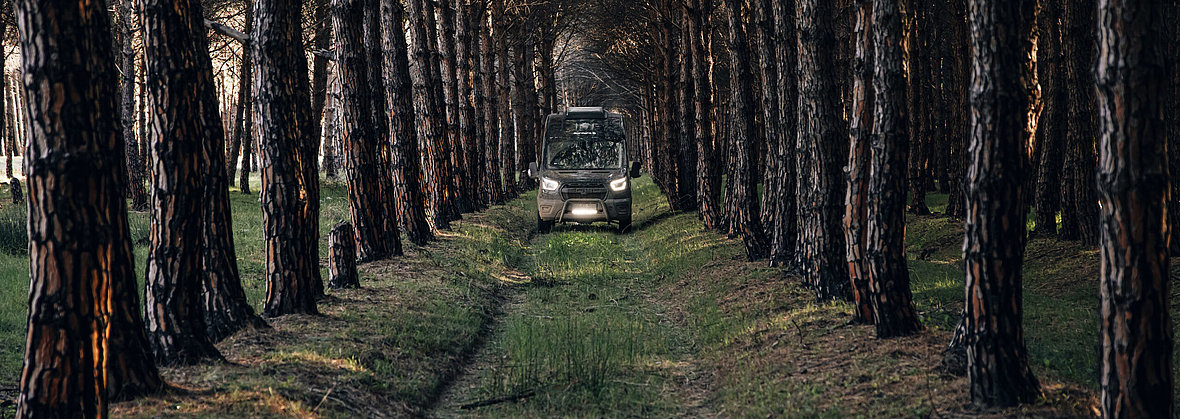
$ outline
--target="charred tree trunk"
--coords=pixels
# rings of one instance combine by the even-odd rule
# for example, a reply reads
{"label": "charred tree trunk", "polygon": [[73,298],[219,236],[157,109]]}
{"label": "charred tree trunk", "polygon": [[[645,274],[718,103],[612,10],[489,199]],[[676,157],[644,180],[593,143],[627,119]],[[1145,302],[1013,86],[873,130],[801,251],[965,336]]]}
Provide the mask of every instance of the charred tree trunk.
{"label": "charred tree trunk", "polygon": [[385,174],[379,170],[378,157],[379,141],[372,110],[373,103],[370,94],[369,66],[363,51],[363,27],[365,20],[365,0],[333,0],[333,21],[335,29],[335,52],[338,59],[337,80],[341,93],[341,130],[345,164],[350,213],[357,238],[357,256],[362,261],[382,260],[391,254],[386,244],[384,196],[378,177]]}
{"label": "charred tree trunk", "polygon": [[869,184],[867,190],[868,199],[865,253],[869,268],[868,283],[868,295],[872,303],[878,339],[910,335],[922,329],[913,303],[905,252],[905,166],[908,143],[905,82],[902,45],[897,41],[902,35],[900,0],[873,0],[872,9],[874,71],[872,84],[874,92],[872,134],[869,141],[872,152]]}
{"label": "charred tree trunk", "polygon": [[831,26],[826,24],[834,19],[833,5],[825,0],[799,0],[797,8],[798,16],[798,77],[799,95],[797,117],[798,124],[796,162],[800,178],[798,198],[799,214],[799,257],[806,280],[821,300],[845,297],[848,293],[848,278],[847,265],[844,261],[845,246],[844,237],[840,234],[843,211],[842,198],[842,161],[847,155],[847,134],[843,126],[839,87],[836,83],[835,59],[831,53],[835,48],[836,38]]}
{"label": "charred tree trunk", "polygon": [[978,407],[1009,406],[1034,400],[1040,393],[1039,384],[1029,368],[1022,327],[1022,271],[1025,239],[1025,190],[1030,169],[1029,142],[1033,136],[1030,120],[1033,116],[1035,95],[1033,87],[1035,27],[1038,6],[1036,0],[971,0],[970,16],[973,72],[970,99],[972,109],[970,159],[966,189],[967,217],[964,250],[967,303],[965,321],[968,374],[972,401]]}
{"label": "charred tree trunk", "polygon": [[469,212],[471,207],[462,187],[465,182],[467,171],[459,122],[460,100],[458,93],[459,88],[458,83],[457,51],[455,41],[456,28],[455,19],[455,10],[451,0],[434,1],[434,6],[427,5],[427,10],[433,9],[437,10],[438,22],[437,52],[440,60],[439,64],[445,121],[445,150],[451,175],[447,180],[448,194],[451,198],[451,220],[459,220],[459,214]]}
{"label": "charred tree trunk", "polygon": [[220,132],[220,121],[204,121],[203,115],[216,115],[216,110],[207,108],[216,100],[200,4],[184,0],[172,2],[143,0],[141,4],[148,95],[149,133],[153,181],[150,244],[146,270],[145,307],[149,340],[158,363],[165,365],[187,365],[222,357],[209,338],[202,308],[201,294],[204,281],[205,237],[204,221],[207,214],[206,172],[214,168],[205,159],[208,145]]}
{"label": "charred tree trunk", "polygon": [[755,150],[757,131],[755,111],[750,105],[753,97],[752,74],[747,36],[742,24],[741,2],[736,0],[726,0],[730,42],[729,59],[735,76],[731,78],[730,119],[729,125],[731,162],[728,174],[729,182],[733,183],[731,194],[724,197],[730,235],[741,235],[749,260],[755,260],[765,257],[767,249],[764,230],[758,218],[757,181],[754,170]]}
{"label": "charred tree trunk", "polygon": [[850,145],[847,169],[847,188],[844,219],[844,230],[847,251],[846,256],[850,277],[851,292],[855,306],[854,321],[870,324],[874,323],[873,302],[869,297],[869,262],[866,256],[870,166],[874,105],[873,75],[874,63],[872,11],[872,0],[859,0],[857,21],[854,31],[854,59],[852,67],[853,85],[850,98],[853,102],[850,124]]}
{"label": "charred tree trunk", "polygon": [[[149,197],[144,184],[144,175],[142,157],[139,152],[139,145],[134,126],[136,116],[135,111],[135,52],[132,46],[133,32],[131,28],[132,0],[122,0],[118,7],[119,11],[118,20],[121,54],[121,84],[120,88],[121,108],[121,117],[126,157],[128,180],[128,196],[131,200],[131,209],[138,211],[147,211]],[[10,164],[7,173],[12,178],[11,165]],[[0,27],[0,36],[4,35],[3,27]]]}
{"label": "charred tree trunk", "polygon": [[307,162],[310,139],[315,137],[308,129],[311,108],[307,78],[307,61],[303,49],[301,25],[301,3],[281,0],[256,0],[254,30],[251,52],[255,67],[253,88],[257,93],[253,111],[256,131],[262,151],[262,200],[266,254],[266,272],[267,288],[263,315],[270,317],[299,313],[317,314],[316,299],[320,293],[316,288],[320,278],[318,251],[318,228],[308,220],[309,201],[314,199],[318,205],[318,188],[313,190],[315,182],[308,178]]}
{"label": "charred tree trunk", "polygon": [[1161,31],[1177,22],[1163,19],[1163,3],[1143,0],[1106,0],[1098,2],[1097,57],[1094,73],[1097,77],[1100,162],[1096,181],[1101,202],[1100,354],[1100,409],[1103,417],[1172,417],[1175,412],[1173,401],[1173,326],[1170,318],[1167,204],[1170,187],[1166,145],[1166,125],[1164,107],[1167,96],[1166,55],[1169,47]]}
{"label": "charred tree trunk", "polygon": [[[163,386],[151,357],[138,305],[132,247],[129,235],[124,194],[127,178],[123,139],[118,118],[115,60],[108,17],[102,5],[84,2],[73,7],[45,7],[43,2],[15,2],[21,51],[24,90],[35,99],[27,110],[32,126],[25,171],[29,184],[30,304],[26,353],[16,417],[53,417],[65,412],[85,416],[105,415],[107,399],[122,400],[159,390]],[[13,179],[14,199],[20,183]]]}
{"label": "charred tree trunk", "polygon": [[353,288],[360,288],[357,270],[357,266],[355,234],[350,224],[342,222],[333,227],[329,236],[329,276],[328,287],[335,290]]}
{"label": "charred tree trunk", "polygon": [[686,35],[692,38],[690,42],[692,61],[691,71],[694,93],[693,114],[698,160],[697,164],[696,195],[698,206],[698,215],[707,229],[715,229],[720,226],[721,168],[721,152],[715,144],[713,109],[713,96],[714,88],[712,76],[709,70],[708,61],[712,59],[711,50],[706,42],[708,33],[712,31],[709,20],[711,1],[693,0],[687,21],[688,27]]}
{"label": "charred tree trunk", "polygon": [[382,37],[385,50],[382,55],[384,75],[383,79],[387,103],[386,107],[390,113],[390,133],[395,195],[398,207],[398,217],[410,241],[418,245],[425,245],[433,236],[426,217],[424,183],[422,179],[419,143],[415,132],[414,107],[410,77],[408,51],[404,29],[404,9],[398,0],[382,0],[380,12],[386,25],[382,25]]}

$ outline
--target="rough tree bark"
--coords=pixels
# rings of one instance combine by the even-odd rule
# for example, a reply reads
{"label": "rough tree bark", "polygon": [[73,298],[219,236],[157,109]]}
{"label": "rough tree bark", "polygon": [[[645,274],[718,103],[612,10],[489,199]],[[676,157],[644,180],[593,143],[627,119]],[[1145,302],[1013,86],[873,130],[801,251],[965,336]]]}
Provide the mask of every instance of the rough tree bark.
{"label": "rough tree bark", "polygon": [[448,212],[447,185],[450,177],[445,150],[442,145],[446,140],[445,136],[443,106],[434,90],[439,89],[440,80],[436,79],[437,70],[434,59],[431,39],[428,28],[427,14],[433,15],[433,11],[428,12],[424,0],[410,0],[407,2],[411,44],[411,56],[416,71],[411,71],[417,130],[424,155],[422,161],[428,213],[434,231],[448,229],[450,220]]}
{"label": "rough tree bark", "polygon": [[473,65],[478,63],[472,59],[475,48],[479,47],[473,30],[474,26],[469,14],[472,8],[465,0],[445,0],[454,2],[456,25],[455,41],[456,45],[456,65],[458,89],[458,121],[460,142],[457,152],[465,163],[461,187],[469,211],[484,209],[477,189],[478,177],[482,176],[482,169],[479,163],[480,149],[478,145],[475,100],[475,91]]}
{"label": "rough tree bark", "polygon": [[332,0],[335,54],[338,60],[336,76],[340,88],[341,104],[339,109],[342,114],[340,128],[343,147],[350,213],[357,240],[357,257],[363,261],[379,260],[389,256],[390,252],[384,239],[386,234],[384,221],[386,216],[383,201],[384,194],[377,176],[386,175],[379,170],[378,159],[379,140],[373,117],[368,64],[363,49],[363,24],[365,20],[365,0]]}
{"label": "rough tree bark", "polygon": [[850,116],[850,144],[848,163],[846,167],[847,189],[845,204],[844,227],[850,283],[854,306],[854,321],[870,324],[874,323],[873,304],[869,297],[869,267],[865,252],[867,238],[866,229],[868,222],[868,199],[871,149],[869,144],[872,138],[874,101],[873,78],[873,49],[872,0],[858,0],[857,22],[854,28],[854,59],[852,67],[853,84],[850,97],[853,111]]}
{"label": "rough tree bark", "polygon": [[479,32],[480,42],[479,66],[482,94],[484,101],[483,111],[484,115],[484,132],[483,139],[484,165],[483,184],[484,200],[488,206],[505,203],[503,177],[501,173],[499,128],[500,124],[500,113],[496,105],[498,96],[496,86],[495,44],[491,36],[492,24],[488,21],[489,15],[485,10],[485,15],[481,15]]}
{"label": "rough tree bark", "polygon": [[148,338],[158,363],[165,365],[187,365],[222,357],[209,337],[202,308],[201,292],[204,281],[206,204],[213,205],[206,194],[206,171],[216,168],[205,161],[207,144],[222,134],[220,121],[205,121],[203,116],[217,114],[212,70],[200,4],[191,1],[140,0],[144,42],[144,55],[148,94],[148,137],[153,179],[150,243],[146,269],[145,304]]}
{"label": "rough tree bark", "polygon": [[1094,176],[1096,163],[1095,143],[1097,124],[1096,113],[1097,101],[1094,76],[1091,70],[1095,53],[1095,8],[1088,2],[1067,2],[1064,8],[1065,34],[1062,39],[1065,61],[1065,87],[1068,92],[1068,137],[1063,172],[1063,227],[1059,237],[1069,240],[1079,240],[1088,247],[1098,245],[1099,234],[1098,201]]}
{"label": "rough tree bark", "polygon": [[731,80],[731,95],[729,109],[730,160],[728,178],[733,185],[725,199],[726,216],[729,235],[741,235],[749,260],[755,260],[765,257],[767,249],[764,230],[758,217],[757,182],[754,166],[757,129],[755,110],[750,106],[753,98],[752,72],[748,42],[742,19],[741,2],[737,0],[726,0],[728,27],[730,42],[729,53],[730,63],[735,75]]}
{"label": "rough tree bark", "polygon": [[329,236],[329,269],[330,275],[328,283],[328,287],[335,290],[360,287],[357,271],[357,264],[355,234],[350,223],[342,222],[333,227]]}
{"label": "rough tree bark", "polygon": [[[312,100],[312,114],[313,131],[318,144],[322,144],[323,154],[323,160],[322,167],[327,178],[334,179],[337,174],[334,145],[330,136],[323,135],[323,123],[328,94],[328,58],[317,54],[313,58],[311,90]],[[313,41],[315,49],[323,51],[329,50],[330,46],[332,30],[330,7],[330,0],[316,0],[314,7],[314,30]]]}
{"label": "rough tree bark", "polygon": [[261,161],[262,195],[267,287],[263,315],[270,317],[296,313],[313,314],[318,312],[315,299],[320,295],[315,285],[320,281],[318,250],[318,230],[306,217],[312,198],[318,203],[318,191],[307,177],[308,144],[315,135],[308,130],[311,107],[307,79],[307,61],[303,49],[300,21],[303,3],[295,0],[257,0],[255,4],[254,29],[251,51],[254,67],[253,88],[256,92],[254,107],[255,130],[262,150]]}
{"label": "rough tree bark", "polygon": [[[135,109],[135,58],[136,54],[132,46],[133,33],[131,26],[131,18],[133,6],[132,0],[122,0],[119,5],[118,26],[121,51],[121,84],[120,89],[121,107],[121,117],[127,162],[128,186],[128,197],[132,200],[131,209],[138,211],[147,211],[149,197],[144,182],[145,180],[142,157],[139,152],[139,146],[134,127],[136,118]],[[0,36],[4,36],[3,26],[0,26]],[[8,176],[11,177],[11,171],[9,166]]]}
{"label": "rough tree bark", "polygon": [[706,32],[713,30],[708,23],[711,12],[711,3],[703,0],[692,0],[688,13],[686,34],[691,38],[690,44],[692,61],[691,70],[693,94],[693,118],[697,148],[697,164],[696,195],[698,215],[706,229],[715,229],[720,225],[721,167],[721,153],[715,145],[714,124],[712,116],[713,100],[713,84],[712,75],[709,71],[708,60],[712,60],[711,51],[706,43]]}
{"label": "rough tree bark", "polygon": [[382,53],[385,95],[390,116],[390,132],[394,185],[398,209],[397,216],[410,241],[418,245],[423,245],[433,238],[424,205],[426,201],[421,171],[421,158],[418,139],[415,130],[414,107],[410,77],[408,51],[404,29],[404,9],[398,0],[382,0],[380,13],[387,24],[382,25],[383,44],[386,51]]}
{"label": "rough tree bark", "polygon": [[[375,205],[381,206],[384,216],[380,219],[381,225],[379,238],[383,240],[389,256],[402,256],[403,252],[397,217],[398,207],[392,173],[393,164],[392,159],[390,123],[391,114],[387,106],[385,88],[370,88],[368,92],[372,125],[370,131],[373,135],[377,175],[372,180],[376,184],[379,194],[372,198]],[[369,83],[380,87],[384,71],[383,53],[384,48],[382,22],[380,12],[380,0],[364,0],[363,10],[364,62]]]}
{"label": "rough tree bark", "polygon": [[1036,132],[1037,156],[1035,188],[1034,192],[1035,226],[1032,235],[1040,237],[1052,237],[1057,235],[1057,213],[1060,209],[1061,175],[1063,149],[1067,128],[1065,116],[1069,106],[1064,67],[1068,63],[1061,59],[1063,37],[1061,14],[1064,2],[1045,2],[1042,14],[1038,21],[1040,35],[1038,39],[1038,79],[1043,91],[1043,105]]}
{"label": "rough tree bark", "polygon": [[105,416],[108,396],[118,399],[158,390],[162,384],[149,352],[137,301],[135,272],[124,197],[126,160],[118,116],[115,59],[106,7],[100,2],[74,2],[71,7],[51,7],[40,1],[16,1],[15,6],[22,57],[23,90],[32,98],[27,109],[30,125],[25,172],[29,185],[29,231],[30,283],[27,344],[21,377],[16,418],[53,417],[65,412],[81,416]]}
{"label": "rough tree bark", "polygon": [[510,69],[509,60],[509,37],[507,33],[507,23],[505,19],[505,0],[492,0],[492,22],[495,32],[494,38],[496,86],[498,87],[496,95],[497,103],[496,107],[500,112],[498,118],[500,122],[499,141],[500,160],[501,166],[500,170],[505,187],[504,192],[504,200],[510,200],[516,198],[520,192],[517,187],[515,166],[517,142],[513,130],[514,122],[511,109]]}
{"label": "rough tree bark", "polygon": [[[240,70],[238,97],[235,112],[234,125],[228,162],[229,179],[234,179],[234,174],[239,166],[239,153],[241,170],[239,182],[239,189],[244,194],[250,194],[249,183],[249,175],[252,158],[251,154],[254,138],[252,134],[254,94],[252,90],[253,66],[252,55],[249,48],[244,47]],[[253,18],[255,5],[251,2],[247,6],[245,12],[245,24],[244,33],[249,34],[253,33]]]}
{"label": "rough tree bark", "polygon": [[967,351],[967,366],[972,403],[978,407],[1009,406],[1034,400],[1040,394],[1039,385],[1029,366],[1022,325],[1022,271],[1025,242],[1025,190],[1030,170],[1029,142],[1033,136],[1030,119],[1034,117],[1035,26],[1038,7],[1036,0],[971,0],[970,15],[972,55],[970,163],[966,185],[966,237],[964,247],[966,278],[965,344]]}
{"label": "rough tree bark", "polygon": [[868,295],[873,307],[873,316],[878,339],[910,335],[922,329],[912,299],[905,249],[905,166],[909,139],[906,125],[909,120],[906,114],[906,82],[904,73],[902,45],[897,41],[902,35],[900,0],[873,0],[872,9],[874,71],[872,84],[874,93],[872,133],[870,137],[871,157],[870,177],[867,193],[868,198],[865,255],[869,266]]}
{"label": "rough tree bark", "polygon": [[1097,44],[1099,53],[1093,70],[1097,80],[1100,162],[1098,166],[1097,187],[1101,201],[1100,354],[1100,409],[1103,417],[1172,417],[1175,412],[1173,402],[1173,326],[1170,318],[1167,204],[1169,197],[1169,166],[1166,149],[1166,118],[1175,118],[1163,112],[1167,94],[1166,55],[1169,49],[1160,30],[1177,22],[1163,20],[1163,3],[1149,0],[1100,0],[1097,9]]}
{"label": "rough tree bark", "polygon": [[798,15],[798,80],[799,92],[797,114],[798,121],[796,166],[801,180],[798,184],[799,232],[799,257],[806,280],[821,300],[846,297],[848,290],[848,278],[847,265],[844,261],[845,244],[843,235],[839,234],[843,214],[842,161],[847,155],[847,136],[842,119],[839,87],[835,81],[838,75],[832,52],[835,48],[836,38],[831,26],[824,23],[834,20],[833,4],[825,0],[799,0],[796,8]]}
{"label": "rough tree bark", "polygon": [[796,148],[797,123],[796,119],[798,92],[796,69],[798,52],[796,38],[795,1],[773,1],[773,14],[776,42],[778,46],[775,59],[778,63],[778,84],[780,88],[778,96],[778,103],[774,105],[781,122],[778,149],[769,151],[770,158],[780,160],[776,163],[779,173],[777,182],[768,186],[767,195],[773,194],[776,201],[775,206],[778,213],[770,226],[770,262],[772,266],[783,267],[794,264],[796,257],[798,236],[797,175],[795,158]]}
{"label": "rough tree bark", "polygon": [[434,7],[438,18],[438,53],[442,82],[447,156],[451,172],[448,188],[453,197],[452,203],[456,212],[463,213],[470,212],[472,207],[462,185],[466,184],[467,169],[459,118],[460,106],[456,35],[456,12],[452,1],[448,0],[435,1]]}

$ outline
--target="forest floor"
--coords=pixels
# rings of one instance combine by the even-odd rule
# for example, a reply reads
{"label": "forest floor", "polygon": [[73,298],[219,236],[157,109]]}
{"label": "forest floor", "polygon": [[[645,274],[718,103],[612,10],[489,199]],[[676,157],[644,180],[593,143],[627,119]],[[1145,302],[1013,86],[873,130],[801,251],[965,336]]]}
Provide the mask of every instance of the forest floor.
{"label": "forest floor", "polygon": [[[1093,416],[1097,355],[1097,252],[1056,240],[1034,239],[1029,244],[1026,266],[1025,323],[1031,361],[1046,393],[1037,403],[1002,411],[977,412],[969,409],[966,378],[950,375],[940,367],[941,353],[962,306],[961,224],[937,216],[909,217],[907,242],[916,303],[927,329],[916,336],[878,341],[871,326],[850,325],[851,305],[841,302],[818,303],[798,278],[745,259],[741,243],[703,229],[693,213],[669,213],[664,199],[648,180],[636,182],[636,223],[631,233],[619,235],[606,226],[557,227],[552,234],[536,235],[532,194],[458,222],[436,242],[421,248],[406,243],[406,257],[361,265],[362,289],[335,291],[320,303],[320,316],[289,316],[271,321],[272,329],[243,331],[218,345],[228,362],[163,370],[172,389],[160,396],[113,405],[114,417],[190,416],[203,417],[598,416],[826,416]],[[0,394],[0,418],[10,414],[19,368],[27,285],[27,257],[0,253]],[[261,224],[256,197],[233,193],[235,239],[248,297],[257,306],[263,298]],[[323,231],[348,215],[342,186],[330,184],[324,188]],[[146,215],[132,213],[132,238],[146,238]],[[0,247],[5,241],[5,213],[17,211],[0,206]],[[946,198],[933,195],[931,208],[939,212]],[[137,247],[137,260],[142,271],[143,247]]]}

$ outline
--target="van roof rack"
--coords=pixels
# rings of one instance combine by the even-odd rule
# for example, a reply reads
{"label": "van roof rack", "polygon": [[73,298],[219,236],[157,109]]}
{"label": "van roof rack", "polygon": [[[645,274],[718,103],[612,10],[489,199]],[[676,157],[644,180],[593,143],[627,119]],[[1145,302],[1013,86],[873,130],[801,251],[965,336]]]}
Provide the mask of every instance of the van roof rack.
{"label": "van roof rack", "polygon": [[606,110],[602,107],[569,107],[566,112],[566,118],[571,119],[599,119],[606,118]]}

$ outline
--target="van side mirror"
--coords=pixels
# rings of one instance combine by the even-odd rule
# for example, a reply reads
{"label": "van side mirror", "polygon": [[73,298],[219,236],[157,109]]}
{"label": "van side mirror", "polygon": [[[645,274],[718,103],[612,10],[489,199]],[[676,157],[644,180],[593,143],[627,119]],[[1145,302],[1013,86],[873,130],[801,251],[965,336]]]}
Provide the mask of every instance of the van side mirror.
{"label": "van side mirror", "polygon": [[641,177],[642,172],[641,171],[641,166],[640,162],[634,161],[636,162],[631,162],[630,171],[630,178],[637,178]]}
{"label": "van side mirror", "polygon": [[535,179],[539,177],[538,165],[537,162],[531,162],[529,163],[528,172],[528,176],[531,178]]}

